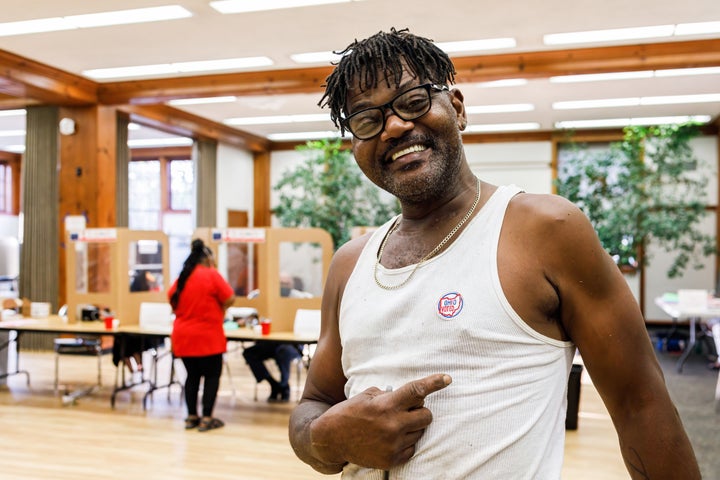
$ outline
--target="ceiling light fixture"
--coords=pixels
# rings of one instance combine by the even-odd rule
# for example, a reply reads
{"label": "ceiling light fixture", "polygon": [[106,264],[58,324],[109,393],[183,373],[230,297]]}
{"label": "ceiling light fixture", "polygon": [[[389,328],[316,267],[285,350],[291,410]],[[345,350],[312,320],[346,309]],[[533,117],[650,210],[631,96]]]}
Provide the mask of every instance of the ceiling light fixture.
{"label": "ceiling light fixture", "polygon": [[615,72],[595,74],[586,74],[572,75],[554,76],[549,78],[550,83],[574,83],[583,82],[606,81],[653,78],[654,73],[650,70],[646,70],[644,71],[620,72]]}
{"label": "ceiling light fixture", "polygon": [[661,25],[659,26],[652,26],[614,29],[549,34],[543,35],[543,43],[546,45],[560,45],[580,43],[605,42],[621,40],[642,39],[650,38],[669,37],[673,35],[675,27],[674,25]]}
{"label": "ceiling light fixture", "polygon": [[268,66],[273,64],[272,60],[267,57],[261,56],[259,57],[251,57],[201,61],[138,66],[118,67],[86,70],[81,73],[86,76],[93,79],[125,78],[143,76],[163,75],[180,73],[237,70],[251,68]]}
{"label": "ceiling light fixture", "polygon": [[597,74],[590,74],[568,75],[549,77],[550,83],[567,83],[620,80],[639,79],[683,76],[720,74],[720,67],[700,67],[698,68],[688,68],[657,70],[653,71],[649,70],[626,72],[613,72]]}
{"label": "ceiling light fixture", "polygon": [[341,55],[335,53],[331,51],[323,51],[321,52],[313,52],[294,54],[290,55],[291,60],[297,63],[303,64],[322,63],[328,63],[340,61]]}
{"label": "ceiling light fixture", "polygon": [[470,125],[461,133],[482,133],[512,131],[517,131],[538,130],[541,124],[533,122],[526,122],[524,123],[514,123]]}
{"label": "ceiling light fixture", "polygon": [[322,114],[307,114],[285,115],[250,117],[242,117],[230,118],[223,121],[224,124],[235,126],[262,125],[279,124],[318,122],[330,121],[330,114],[320,113]]}
{"label": "ceiling light fixture", "polygon": [[115,11],[60,17],[56,17],[12,22],[0,23],[0,36],[7,36],[68,30],[126,24],[144,23],[158,21],[163,21],[191,17],[192,13],[179,5],[168,5],[166,6],[154,7]]}
{"label": "ceiling light fixture", "polygon": [[622,40],[629,40],[691,35],[714,34],[720,33],[720,21],[712,21],[708,22],[686,23],[674,25],[664,25],[624,28],[549,34],[543,35],[543,42],[547,45],[561,45],[597,42],[606,42]]}
{"label": "ceiling light fixture", "polygon": [[[272,141],[294,141],[313,140],[329,138],[336,139],[341,137],[339,131],[312,131],[308,132],[282,133],[271,134],[266,137]],[[343,138],[349,138],[350,134],[346,133]]]}
{"label": "ceiling light fixture", "polygon": [[351,1],[361,1],[359,0],[219,0],[208,3],[212,8],[223,14],[229,14],[253,12],[271,10],[331,4],[342,3],[348,3]]}
{"label": "ceiling light fixture", "polygon": [[26,114],[26,110],[24,109],[13,109],[9,110],[0,110],[0,117],[17,116],[25,116]]}
{"label": "ceiling light fixture", "polygon": [[516,79],[504,79],[484,82],[476,83],[475,86],[482,88],[497,88],[508,87],[523,86],[529,83],[527,79],[518,78]]}
{"label": "ceiling light fixture", "polygon": [[626,98],[604,99],[554,102],[551,109],[558,110],[621,107],[636,106],[659,105],[702,103],[711,103],[720,102],[720,92],[713,94],[676,95],[668,96],[630,97]]}
{"label": "ceiling light fixture", "polygon": [[459,53],[477,51],[501,49],[508,48],[512,48],[516,47],[516,40],[513,38],[504,38],[484,39],[463,41],[443,42],[436,43],[436,46],[449,54],[454,53]]}
{"label": "ceiling light fixture", "polygon": [[675,35],[688,35],[709,34],[720,33],[720,21],[713,21],[709,22],[685,23],[676,25]]}
{"label": "ceiling light fixture", "polygon": [[716,74],[720,74],[720,67],[700,67],[696,68],[669,69],[665,70],[656,70],[654,73],[656,77],[670,77],[681,76],[704,75],[708,74],[711,75]]}
{"label": "ceiling light fixture", "polygon": [[174,106],[195,105],[208,104],[227,103],[231,103],[236,101],[238,97],[232,96],[220,96],[216,97],[192,98],[177,99],[171,100],[166,103],[169,105]]}
{"label": "ceiling light fixture", "polygon": [[500,113],[522,112],[533,111],[535,107],[531,104],[524,103],[522,104],[504,104],[492,105],[470,106],[465,108],[467,114],[477,114]]}
{"label": "ceiling light fixture", "polygon": [[554,123],[555,128],[562,129],[575,129],[592,128],[615,127],[623,127],[633,125],[639,126],[669,124],[679,124],[691,122],[702,123],[708,123],[712,118],[708,115],[697,115],[695,116],[679,116],[657,117],[621,118],[610,119],[588,120],[562,121]]}
{"label": "ceiling light fixture", "polygon": [[193,139],[186,137],[170,137],[168,138],[158,138],[136,139],[128,140],[127,145],[132,148],[151,148],[156,147],[179,146],[191,146],[193,143]]}

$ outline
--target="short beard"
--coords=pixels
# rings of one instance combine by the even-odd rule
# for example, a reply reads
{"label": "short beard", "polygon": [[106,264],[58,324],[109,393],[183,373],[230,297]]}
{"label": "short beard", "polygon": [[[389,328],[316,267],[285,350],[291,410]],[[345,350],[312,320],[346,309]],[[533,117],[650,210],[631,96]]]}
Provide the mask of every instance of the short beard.
{"label": "short beard", "polygon": [[442,197],[455,187],[461,171],[462,159],[462,142],[458,139],[457,143],[453,144],[445,142],[443,146],[439,146],[435,139],[424,134],[415,140],[432,149],[433,153],[433,161],[427,174],[416,178],[406,183],[397,184],[392,176],[381,176],[385,181],[381,187],[396,197],[402,204],[422,204]]}

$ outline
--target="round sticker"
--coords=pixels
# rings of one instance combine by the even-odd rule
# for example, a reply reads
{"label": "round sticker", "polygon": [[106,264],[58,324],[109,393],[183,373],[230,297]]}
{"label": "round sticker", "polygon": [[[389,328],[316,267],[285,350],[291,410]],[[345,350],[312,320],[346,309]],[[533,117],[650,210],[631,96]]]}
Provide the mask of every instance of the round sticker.
{"label": "round sticker", "polygon": [[450,319],[455,317],[459,314],[463,307],[463,298],[461,294],[457,292],[451,292],[442,296],[438,302],[437,309],[438,307],[438,314],[445,319]]}

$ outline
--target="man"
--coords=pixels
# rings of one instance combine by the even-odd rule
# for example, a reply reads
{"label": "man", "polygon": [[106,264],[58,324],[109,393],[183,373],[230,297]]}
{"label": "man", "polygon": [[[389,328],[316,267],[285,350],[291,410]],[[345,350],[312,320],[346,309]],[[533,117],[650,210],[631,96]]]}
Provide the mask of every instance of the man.
{"label": "man", "polygon": [[352,147],[356,161],[367,177],[400,200],[403,213],[373,233],[343,245],[333,258],[322,302],[322,329],[302,399],[290,420],[290,440],[298,456],[321,473],[343,472],[343,479],[559,479],[563,457],[567,382],[576,346],[616,425],[623,457],[632,478],[701,478],[694,454],[667,391],[637,304],[615,264],[601,246],[589,222],[576,207],[558,196],[526,194],[515,187],[499,187],[476,180],[464,156],[461,134],[467,122],[462,93],[451,87],[455,71],[450,59],[429,40],[394,29],[351,44],[329,79],[323,100],[336,124],[353,134]]}
{"label": "man", "polygon": [[[278,402],[285,403],[289,401],[290,395],[289,379],[290,375],[290,368],[292,361],[303,356],[300,347],[296,344],[259,341],[243,351],[243,355],[257,382],[267,381],[271,387],[271,392],[267,402]],[[298,298],[311,298],[312,294],[294,288],[294,278],[286,272],[281,272],[279,276],[281,297]],[[271,358],[275,360],[280,372],[280,379],[276,380],[269,372],[264,362]],[[253,298],[260,294],[259,289],[250,293],[249,298]]]}

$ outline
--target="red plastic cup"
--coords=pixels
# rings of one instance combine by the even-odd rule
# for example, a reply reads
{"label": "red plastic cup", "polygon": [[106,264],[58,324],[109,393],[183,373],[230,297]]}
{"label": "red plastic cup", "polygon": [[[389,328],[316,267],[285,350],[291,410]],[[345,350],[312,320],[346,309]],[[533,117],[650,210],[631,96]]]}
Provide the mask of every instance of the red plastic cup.
{"label": "red plastic cup", "polygon": [[262,322],[261,325],[261,329],[262,335],[269,335],[271,330],[271,322],[267,321],[269,322]]}
{"label": "red plastic cup", "polygon": [[112,316],[105,316],[104,319],[105,329],[108,330],[112,330],[113,328],[113,323],[114,317]]}

